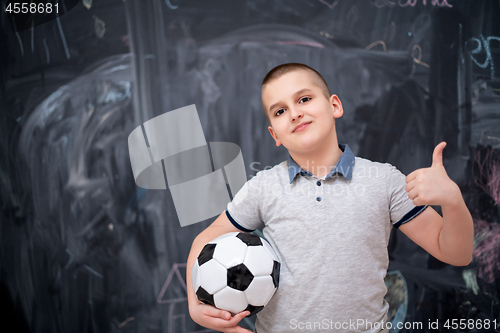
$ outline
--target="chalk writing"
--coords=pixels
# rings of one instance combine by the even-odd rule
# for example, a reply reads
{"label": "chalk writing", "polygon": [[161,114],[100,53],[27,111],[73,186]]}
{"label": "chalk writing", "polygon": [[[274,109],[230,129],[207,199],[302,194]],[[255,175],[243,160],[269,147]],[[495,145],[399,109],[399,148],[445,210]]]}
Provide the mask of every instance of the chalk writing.
{"label": "chalk writing", "polygon": [[384,41],[378,40],[380,41],[376,41],[372,43],[365,47],[366,50],[368,50],[372,48],[377,45],[382,45],[384,51],[385,51],[386,53],[387,49],[386,45]]}
{"label": "chalk writing", "polygon": [[304,41],[279,41],[276,43],[281,44],[285,44],[302,45],[311,46],[313,47],[324,48],[324,45],[321,44],[316,42]]}
{"label": "chalk writing", "polygon": [[70,59],[70,55],[68,47],[66,41],[65,37],[60,20],[59,16],[57,16],[56,20],[61,37],[65,51],[67,60],[68,59]]}
{"label": "chalk writing", "polygon": [[122,328],[131,321],[132,321],[136,318],[132,317],[130,317],[121,322],[115,318],[113,318],[113,321],[118,328],[120,329]]}
{"label": "chalk writing", "polygon": [[[20,46],[21,54],[23,57],[24,55],[24,50],[22,42],[19,34],[17,30],[16,29],[15,34],[16,36]],[[14,28],[15,26],[15,21],[13,16],[12,19]]]}
{"label": "chalk writing", "polygon": [[412,51],[412,55],[413,55],[415,50],[418,50],[418,55],[417,57],[413,57],[414,62],[418,64],[428,68],[430,67],[429,64],[426,63],[421,61],[422,55],[422,49],[420,45],[417,44],[413,46]]}
{"label": "chalk writing", "polygon": [[88,9],[90,9],[92,6],[92,2],[94,1],[90,0],[83,0],[82,2],[84,6]]}
{"label": "chalk writing", "polygon": [[393,40],[396,35],[396,26],[395,22],[392,21],[389,26],[388,30],[384,33],[384,39],[385,39],[387,43],[389,43]]}
{"label": "chalk writing", "polygon": [[[416,64],[421,65],[425,67],[430,68],[429,64],[425,63],[426,62],[421,61],[422,55],[422,49],[420,45],[417,44],[412,47],[413,66],[412,71],[410,75],[410,79],[415,74],[416,68]],[[415,51],[418,51],[417,56],[415,56]]]}
{"label": "chalk writing", "polygon": [[103,38],[104,35],[106,30],[105,23],[104,21],[99,18],[95,15],[93,15],[94,21],[94,27],[96,34],[98,38]]}
{"label": "chalk writing", "polygon": [[34,27],[32,26],[30,30],[31,30],[31,50],[33,54],[34,52]]}
{"label": "chalk writing", "polygon": [[[486,38],[481,34],[481,40],[474,37],[469,40],[470,41],[477,43],[477,47],[473,50],[470,51],[471,55],[470,56],[472,60],[475,64],[481,68],[485,69],[490,67],[490,75],[493,79],[495,74],[494,71],[494,65],[492,57],[491,48],[491,41],[496,41],[500,42],[500,37],[492,36]],[[483,47],[486,54],[486,60],[482,63],[480,62],[472,55],[476,55],[482,52]]]}
{"label": "chalk writing", "polygon": [[166,281],[165,282],[163,286],[157,299],[157,302],[161,304],[170,303],[174,303],[187,300],[187,297],[167,300],[163,300],[162,298],[164,297],[166,291],[175,275],[175,276],[183,289],[187,294],[187,288],[185,282],[180,273],[179,268],[186,268],[186,264],[181,264],[175,263],[170,271]]}
{"label": "chalk writing", "polygon": [[178,8],[178,5],[172,5],[170,1],[171,0],[165,0],[166,5],[171,9],[175,10],[176,9]]}
{"label": "chalk writing", "polygon": [[[181,327],[182,333],[186,332],[185,322],[186,318],[185,314],[174,315],[174,309],[176,304],[182,302],[187,302],[187,297],[183,297],[164,300],[165,294],[168,288],[174,289],[180,286],[187,296],[187,289],[186,284],[179,270],[179,268],[185,269],[187,265],[186,263],[174,263],[156,301],[160,304],[169,304],[168,319],[168,332],[174,332],[174,323],[177,319],[181,319]],[[195,331],[198,332],[215,332],[211,330],[203,330],[201,331]],[[174,282],[177,286],[173,286]]]}
{"label": "chalk writing", "polygon": [[50,62],[50,55],[46,41],[46,39],[44,36],[43,40],[43,44],[46,52],[47,64],[51,63]]}
{"label": "chalk writing", "polygon": [[328,38],[333,39],[334,39],[334,35],[328,33],[323,31],[321,31],[320,34]]}
{"label": "chalk writing", "polygon": [[[410,7],[415,7],[419,1],[417,0],[371,0],[370,3],[375,6],[379,8],[382,8],[386,6],[392,7],[396,6],[403,7],[412,6]],[[430,0],[429,2],[432,6],[445,7],[454,7],[446,1],[449,1],[447,0]],[[421,0],[421,2],[425,7],[428,3],[427,0]]]}
{"label": "chalk writing", "polygon": [[336,0],[332,3],[327,2],[329,1],[323,0],[319,0],[320,2],[324,4],[331,9],[332,9],[337,5],[340,0]]}
{"label": "chalk writing", "polygon": [[359,14],[358,9],[356,5],[353,5],[348,12],[346,16],[346,17],[349,22],[351,27],[357,22],[359,18]]}

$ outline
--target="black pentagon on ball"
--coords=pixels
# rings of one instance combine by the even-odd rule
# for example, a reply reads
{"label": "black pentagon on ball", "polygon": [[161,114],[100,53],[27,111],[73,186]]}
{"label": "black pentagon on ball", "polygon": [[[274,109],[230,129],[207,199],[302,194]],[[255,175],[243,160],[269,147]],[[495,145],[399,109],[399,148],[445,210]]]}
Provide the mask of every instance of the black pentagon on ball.
{"label": "black pentagon on ball", "polygon": [[239,233],[236,237],[238,238],[248,246],[261,246],[263,245],[261,240],[260,237],[257,236],[249,233]]}
{"label": "black pentagon on ball", "polygon": [[249,317],[250,316],[254,315],[261,311],[264,307],[265,306],[258,306],[248,305],[246,309],[243,311],[250,311]]}
{"label": "black pentagon on ball", "polygon": [[201,287],[200,286],[196,292],[196,294],[197,296],[200,301],[206,304],[211,304],[209,305],[215,306],[213,295],[209,294],[206,290]]}
{"label": "black pentagon on ball", "polygon": [[279,277],[280,267],[280,263],[276,261],[274,261],[273,265],[273,269],[271,274],[273,281],[275,287],[277,288],[279,285]]}
{"label": "black pentagon on ball", "polygon": [[227,269],[227,285],[232,288],[238,290],[242,291],[246,290],[252,281],[254,276],[248,268],[244,264],[240,264]]}
{"label": "black pentagon on ball", "polygon": [[201,251],[198,257],[198,261],[199,267],[213,258],[213,254],[216,246],[216,244],[206,244]]}

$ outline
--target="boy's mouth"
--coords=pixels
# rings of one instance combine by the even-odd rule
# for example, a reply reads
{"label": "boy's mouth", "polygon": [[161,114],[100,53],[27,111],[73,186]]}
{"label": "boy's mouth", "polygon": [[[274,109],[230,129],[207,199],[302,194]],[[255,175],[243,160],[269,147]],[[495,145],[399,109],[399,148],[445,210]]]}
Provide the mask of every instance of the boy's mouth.
{"label": "boy's mouth", "polygon": [[295,127],[295,129],[291,132],[298,132],[303,130],[308,127],[308,125],[312,122],[310,121],[308,122],[304,122]]}

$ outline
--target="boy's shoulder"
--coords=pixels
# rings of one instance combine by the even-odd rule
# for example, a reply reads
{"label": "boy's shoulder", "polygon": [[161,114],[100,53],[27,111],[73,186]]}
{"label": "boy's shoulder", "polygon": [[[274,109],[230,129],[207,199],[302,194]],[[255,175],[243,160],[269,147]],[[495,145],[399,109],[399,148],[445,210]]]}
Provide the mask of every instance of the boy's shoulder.
{"label": "boy's shoulder", "polygon": [[260,183],[264,182],[271,182],[275,183],[278,180],[286,180],[286,177],[288,177],[288,162],[285,160],[271,167],[269,166],[263,169],[258,171],[255,175],[251,177],[249,181],[258,182]]}
{"label": "boy's shoulder", "polygon": [[279,174],[284,173],[288,173],[288,161],[285,160],[273,166],[268,166],[261,170],[258,170],[254,177],[264,177],[262,178],[268,177],[272,177]]}
{"label": "boy's shoulder", "polygon": [[390,169],[395,168],[394,166],[389,163],[385,162],[382,162],[374,161],[361,157],[356,156],[355,159],[355,166],[362,167],[370,167],[384,169]]}
{"label": "boy's shoulder", "polygon": [[406,177],[400,170],[391,164],[386,162],[382,162],[372,161],[368,159],[360,157],[356,157],[354,166],[353,175],[353,179],[356,179],[360,181],[365,181],[368,177],[370,182],[384,182],[391,183],[395,182],[399,183]]}

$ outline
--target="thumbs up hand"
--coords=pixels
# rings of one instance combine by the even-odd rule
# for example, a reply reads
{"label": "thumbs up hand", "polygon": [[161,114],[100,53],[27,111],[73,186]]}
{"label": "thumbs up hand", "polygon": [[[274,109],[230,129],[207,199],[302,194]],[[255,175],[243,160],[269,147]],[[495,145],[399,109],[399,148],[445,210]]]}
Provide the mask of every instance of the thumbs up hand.
{"label": "thumbs up hand", "polygon": [[442,206],[457,202],[456,200],[462,200],[462,196],[458,185],[449,178],[443,165],[443,161],[442,154],[447,142],[442,142],[434,148],[432,163],[431,167],[415,170],[406,177],[406,184],[405,189],[408,193],[408,196],[416,206],[427,205],[437,205]]}

